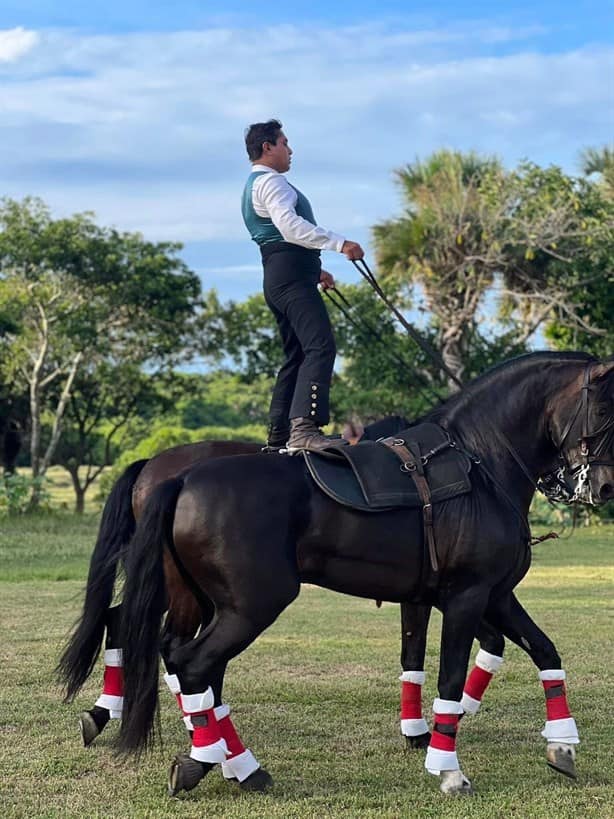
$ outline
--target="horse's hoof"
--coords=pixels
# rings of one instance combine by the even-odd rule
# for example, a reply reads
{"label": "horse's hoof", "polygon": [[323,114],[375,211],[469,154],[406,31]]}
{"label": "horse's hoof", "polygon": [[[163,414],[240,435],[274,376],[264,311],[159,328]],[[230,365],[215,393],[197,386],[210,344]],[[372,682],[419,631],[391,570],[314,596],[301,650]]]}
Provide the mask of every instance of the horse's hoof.
{"label": "horse's hoof", "polygon": [[81,735],[84,747],[89,747],[96,738],[102,731],[110,719],[109,710],[95,706],[93,709],[84,711],[80,714],[79,725]]}
{"label": "horse's hoof", "polygon": [[175,796],[183,790],[188,791],[192,790],[201,780],[211,768],[211,764],[192,759],[188,754],[178,754],[172,762],[169,773],[168,784],[168,790],[169,796]]}
{"label": "horse's hoof", "polygon": [[470,796],[474,794],[472,786],[470,782],[459,769],[454,771],[441,771],[441,781],[440,790],[447,795],[465,795]]}
{"label": "horse's hoof", "polygon": [[431,733],[427,731],[427,732],[417,736],[405,736],[406,744],[406,751],[418,750],[422,750],[427,748],[430,742],[431,737]]}
{"label": "horse's hoof", "polygon": [[575,762],[575,746],[565,743],[549,743],[547,747],[546,759],[549,767],[566,776],[575,780],[577,777]]}
{"label": "horse's hoof", "polygon": [[273,780],[270,774],[263,768],[259,768],[246,778],[246,779],[239,783],[239,785],[242,790],[254,792],[263,792],[269,789],[273,786]]}

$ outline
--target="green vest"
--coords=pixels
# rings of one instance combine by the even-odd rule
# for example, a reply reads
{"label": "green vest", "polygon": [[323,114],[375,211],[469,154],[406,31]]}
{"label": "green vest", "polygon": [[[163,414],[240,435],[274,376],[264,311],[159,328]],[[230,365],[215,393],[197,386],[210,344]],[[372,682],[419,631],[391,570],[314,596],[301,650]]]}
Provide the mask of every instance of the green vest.
{"label": "green vest", "polygon": [[[284,240],[282,235],[269,217],[261,217],[255,211],[252,200],[252,191],[254,182],[256,178],[266,173],[266,171],[255,171],[250,174],[243,191],[242,200],[242,213],[244,222],[253,240],[260,246],[273,242],[280,242]],[[313,224],[317,224],[309,201],[299,190],[291,186],[297,195],[296,214]]]}

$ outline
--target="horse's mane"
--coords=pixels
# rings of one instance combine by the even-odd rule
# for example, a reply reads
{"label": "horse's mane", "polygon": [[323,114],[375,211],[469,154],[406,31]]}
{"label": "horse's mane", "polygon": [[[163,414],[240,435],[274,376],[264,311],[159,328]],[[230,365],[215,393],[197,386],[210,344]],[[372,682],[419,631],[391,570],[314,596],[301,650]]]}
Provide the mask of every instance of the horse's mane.
{"label": "horse's mane", "polygon": [[535,380],[528,377],[537,374],[546,378],[545,366],[598,362],[594,356],[580,352],[559,352],[541,351],[525,354],[496,365],[471,381],[446,401],[427,414],[424,419],[439,424],[448,429],[463,445],[479,454],[488,454],[495,460],[506,452],[504,445],[491,432],[499,427],[498,423],[504,409],[507,415],[515,412],[514,407],[518,406],[519,412],[530,399],[530,391],[535,388]]}

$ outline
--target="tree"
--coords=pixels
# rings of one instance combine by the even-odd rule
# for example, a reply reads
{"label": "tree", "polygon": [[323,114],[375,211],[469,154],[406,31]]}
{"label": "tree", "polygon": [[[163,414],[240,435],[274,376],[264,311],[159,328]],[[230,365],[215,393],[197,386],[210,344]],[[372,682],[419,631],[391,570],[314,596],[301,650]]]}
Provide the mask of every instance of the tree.
{"label": "tree", "polygon": [[112,464],[122,441],[122,433],[126,433],[132,421],[139,416],[153,415],[152,407],[162,412],[170,405],[157,389],[157,378],[143,373],[136,365],[123,363],[113,365],[103,360],[98,366],[89,366],[81,369],[74,382],[66,415],[63,433],[55,452],[55,462],[63,466],[70,475],[75,495],[75,512],[80,513],[84,512],[85,497],[88,490],[106,467]]}
{"label": "tree", "polygon": [[[459,377],[463,377],[471,360],[505,358],[523,351],[539,328],[554,322],[583,333],[602,334],[604,329],[578,309],[577,295],[594,280],[596,270],[587,268],[587,261],[605,249],[609,229],[604,211],[593,207],[594,185],[569,177],[556,167],[543,169],[526,161],[513,171],[507,173],[496,160],[445,151],[396,172],[403,193],[405,209],[402,216],[374,226],[378,262],[386,279],[398,281],[409,305],[419,285],[445,363]],[[498,324],[494,333],[487,333],[482,316],[486,296],[492,294],[495,283],[498,288]]]}
{"label": "tree", "polygon": [[229,358],[247,382],[263,375],[271,377],[275,376],[282,364],[283,354],[276,322],[262,294],[253,295],[241,302],[229,301],[224,304],[220,302],[215,290],[211,290],[205,295],[196,333],[198,353],[214,364],[224,364]]}
{"label": "tree", "polygon": [[582,217],[597,223],[601,229],[596,241],[591,235],[581,259],[576,263],[578,286],[571,289],[571,302],[585,324],[591,324],[591,333],[586,332],[576,324],[569,324],[556,315],[548,324],[546,332],[551,344],[560,349],[581,348],[597,356],[606,357],[611,356],[614,349],[614,272],[611,265],[614,254],[614,150],[605,148],[600,151],[587,150],[584,154],[584,171],[588,174],[597,174],[596,180],[580,181],[580,200]]}
{"label": "tree", "polygon": [[606,190],[606,194],[611,198],[614,194],[614,146],[603,146],[600,148],[586,148],[581,155],[581,166],[582,172],[586,177],[596,173],[600,178],[600,182]]}
{"label": "tree", "polygon": [[594,262],[610,249],[612,221],[594,184],[568,176],[557,167],[541,168],[531,163],[522,163],[518,169],[508,174],[505,184],[510,216],[503,226],[505,260],[502,264],[501,315],[516,327],[516,335],[527,341],[540,326],[546,330],[555,324],[567,328],[573,335],[584,340],[583,347],[591,338],[601,336],[605,331],[596,314],[587,313],[578,297],[604,277]]}
{"label": "tree", "polygon": [[[4,352],[0,360],[28,385],[30,400],[30,445],[33,476],[43,476],[52,460],[59,441],[76,378],[80,372],[103,361],[157,367],[184,359],[200,294],[200,280],[177,257],[180,244],[146,242],[141,236],[96,226],[90,213],[54,220],[42,201],[27,199],[21,203],[5,199],[0,208],[0,315],[18,316],[14,328],[0,339]],[[52,418],[45,436],[42,425],[44,416]]]}
{"label": "tree", "polygon": [[[473,337],[478,333],[476,314],[498,270],[500,251],[495,235],[495,227],[501,218],[504,205],[485,193],[484,188],[495,186],[504,175],[498,160],[450,151],[439,151],[423,162],[418,161],[397,171],[396,175],[404,200],[403,216],[375,225],[374,232],[378,265],[388,279],[397,279],[409,305],[417,283],[422,290],[425,308],[431,316],[442,358],[449,369],[462,381]],[[450,389],[456,388],[452,381]]]}

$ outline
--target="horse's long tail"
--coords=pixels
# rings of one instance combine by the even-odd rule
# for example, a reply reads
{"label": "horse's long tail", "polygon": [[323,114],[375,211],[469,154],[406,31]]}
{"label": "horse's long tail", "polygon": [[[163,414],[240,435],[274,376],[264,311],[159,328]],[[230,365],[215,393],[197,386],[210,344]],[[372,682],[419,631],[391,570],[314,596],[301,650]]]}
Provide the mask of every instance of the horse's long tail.
{"label": "horse's long tail", "polygon": [[138,523],[125,564],[126,579],[123,594],[120,642],[123,649],[124,673],[124,699],[121,729],[118,742],[120,752],[143,752],[151,743],[158,698],[159,655],[161,622],[166,608],[166,595],[163,562],[164,547],[174,548],[172,531],[177,499],[183,486],[183,478],[171,478],[158,486],[149,497]]}
{"label": "horse's long tail", "polygon": [[136,524],[132,508],[132,490],[143,468],[148,461],[144,459],[132,463],[115,483],[108,497],[103,510],[96,543],[91,558],[82,613],[59,661],[56,671],[65,688],[65,701],[72,700],[91,674],[102,646],[107,612],[111,603],[117,568],[122,550],[128,543],[134,532]]}

